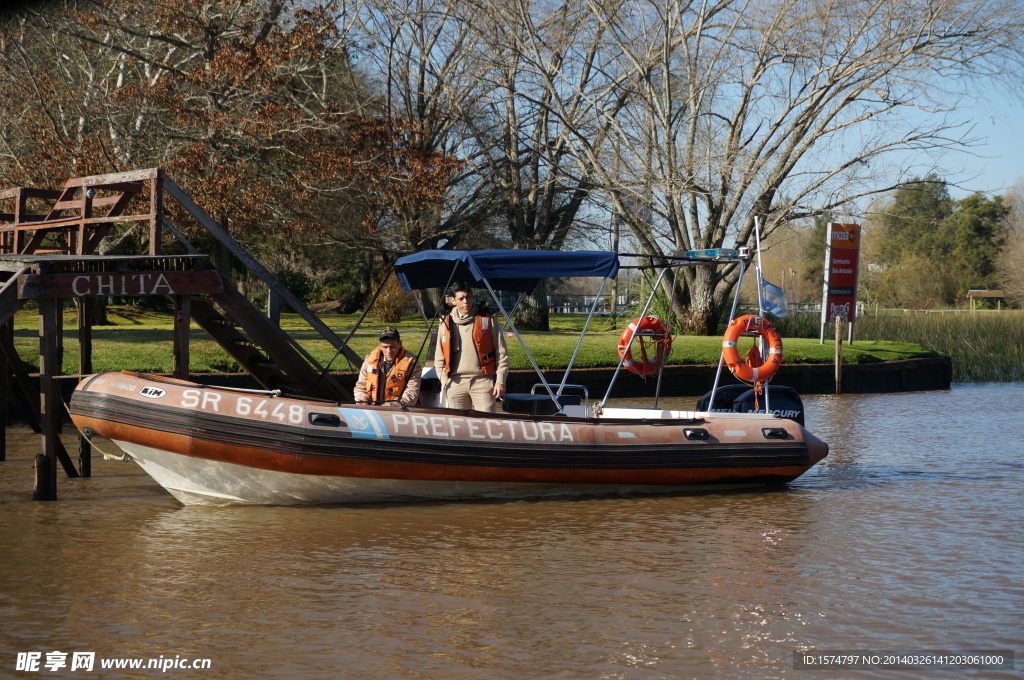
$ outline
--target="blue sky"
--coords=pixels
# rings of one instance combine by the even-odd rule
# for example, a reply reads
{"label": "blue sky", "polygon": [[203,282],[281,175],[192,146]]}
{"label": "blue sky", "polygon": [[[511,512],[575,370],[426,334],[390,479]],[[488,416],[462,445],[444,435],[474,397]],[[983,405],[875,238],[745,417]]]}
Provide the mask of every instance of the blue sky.
{"label": "blue sky", "polygon": [[951,188],[951,195],[958,199],[971,192],[978,191],[993,194],[1002,194],[1020,179],[1024,178],[1024,104],[1012,95],[994,92],[968,109],[962,109],[962,119],[974,124],[974,136],[984,138],[983,142],[969,154],[963,153],[950,153],[945,156],[943,165],[949,172],[943,179],[959,183],[960,189]]}

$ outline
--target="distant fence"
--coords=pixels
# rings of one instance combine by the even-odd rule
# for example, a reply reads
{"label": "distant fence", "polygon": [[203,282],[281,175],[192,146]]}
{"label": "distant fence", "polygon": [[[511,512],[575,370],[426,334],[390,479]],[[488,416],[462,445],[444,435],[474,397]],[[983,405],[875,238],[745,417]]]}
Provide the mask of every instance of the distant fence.
{"label": "distant fence", "polygon": [[959,307],[940,309],[924,309],[890,308],[868,307],[866,311],[858,310],[858,316],[889,316],[910,315],[943,314],[1000,313],[1014,310],[1002,306],[996,309],[984,309],[965,307]]}
{"label": "distant fence", "polygon": [[[984,309],[965,307],[957,307],[946,309],[929,309],[885,308],[857,301],[856,317],[877,316],[893,316],[915,314],[999,313],[1009,310],[1004,304],[996,309]],[[548,312],[560,314],[588,314],[594,302],[595,296],[577,295],[548,295]],[[821,302],[792,302],[787,304],[787,313],[808,314],[821,314]],[[637,304],[636,299],[630,300],[625,296],[620,296],[615,310],[617,314],[625,313]],[[613,311],[611,296],[602,296],[597,305],[597,313],[610,315]],[[738,306],[738,314],[756,314],[758,309],[756,304],[743,303]]]}
{"label": "distant fence", "polygon": [[[867,304],[862,302],[857,302],[856,318],[872,316],[887,316],[941,314],[997,313],[1012,311],[1005,306],[995,309],[984,309],[964,307],[937,309],[884,308]],[[812,313],[820,315],[821,311],[821,303],[787,303],[787,313]],[[757,311],[757,306],[749,304],[740,304],[737,309],[742,313],[754,315]]]}
{"label": "distant fence", "polygon": [[[815,314],[820,316],[822,307],[821,302],[815,302],[811,303],[787,303],[787,313],[796,313]],[[756,304],[741,304],[737,306],[739,312],[745,314],[755,314],[759,311]],[[867,306],[862,302],[858,302],[856,314],[859,317],[865,315]]]}
{"label": "distant fence", "polygon": [[565,314],[589,314],[597,298],[597,313],[603,314],[622,313],[636,301],[630,301],[626,295],[618,295],[616,307],[613,311],[611,296],[603,296],[599,299],[592,295],[548,295],[548,307],[550,313]]}

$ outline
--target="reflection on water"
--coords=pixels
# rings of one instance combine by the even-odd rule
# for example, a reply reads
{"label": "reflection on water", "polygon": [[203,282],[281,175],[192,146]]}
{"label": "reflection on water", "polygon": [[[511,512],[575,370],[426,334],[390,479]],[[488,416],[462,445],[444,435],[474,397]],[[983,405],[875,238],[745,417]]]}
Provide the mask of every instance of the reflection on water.
{"label": "reflection on water", "polygon": [[[932,393],[806,397],[809,428],[831,444],[830,457],[786,490],[687,496],[289,508],[183,508],[130,463],[97,460],[92,480],[59,480],[60,502],[31,502],[31,461],[39,440],[29,437],[0,467],[0,553],[5,557],[0,583],[0,669],[13,669],[17,651],[96,651],[98,657],[210,657],[212,669],[177,673],[176,678],[784,678],[808,674],[792,669],[792,652],[803,649],[1011,649],[1022,639],[1024,514],[1019,499],[1024,486],[1024,388],[983,385]],[[920,672],[856,671],[856,678],[922,677]],[[1010,671],[963,671],[939,677],[1014,677]],[[103,670],[102,678],[141,676]]]}

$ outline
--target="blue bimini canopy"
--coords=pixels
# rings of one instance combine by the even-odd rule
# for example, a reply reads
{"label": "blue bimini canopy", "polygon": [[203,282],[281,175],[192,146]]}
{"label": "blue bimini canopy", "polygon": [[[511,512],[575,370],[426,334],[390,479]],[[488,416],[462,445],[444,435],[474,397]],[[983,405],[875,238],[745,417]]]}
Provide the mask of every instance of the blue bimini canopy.
{"label": "blue bimini canopy", "polygon": [[518,250],[485,250],[473,251],[429,250],[402,257],[396,262],[395,271],[399,282],[404,290],[446,287],[450,282],[465,281],[482,288],[484,279],[496,290],[531,292],[541,278],[554,277],[616,277],[619,267],[617,253],[598,251],[540,251]]}

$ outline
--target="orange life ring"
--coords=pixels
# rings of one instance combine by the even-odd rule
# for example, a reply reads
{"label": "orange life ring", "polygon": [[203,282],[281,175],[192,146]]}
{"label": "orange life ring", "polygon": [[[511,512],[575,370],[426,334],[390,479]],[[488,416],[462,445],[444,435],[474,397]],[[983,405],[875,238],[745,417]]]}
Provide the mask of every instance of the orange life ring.
{"label": "orange life ring", "polygon": [[[723,337],[722,350],[724,360],[732,374],[741,381],[757,383],[767,382],[777,371],[782,362],[783,352],[782,338],[777,329],[764,318],[754,315],[744,315],[733,320],[729,325]],[[768,342],[768,359],[756,367],[744,362],[740,357],[736,345],[739,336],[762,337]]]}
{"label": "orange life ring", "polygon": [[[632,321],[623,331],[620,337],[618,347],[619,356],[623,359],[622,364],[629,371],[644,377],[656,375],[671,354],[672,337],[666,324],[657,317],[648,315]],[[634,359],[631,350],[631,346],[635,337],[639,337],[640,353],[640,359]],[[645,339],[653,339],[654,347],[653,355],[648,355]]]}

